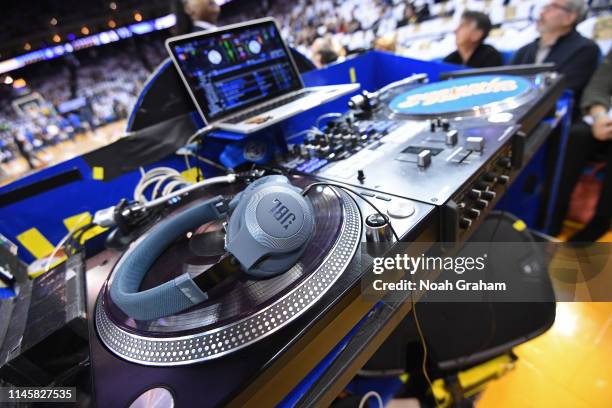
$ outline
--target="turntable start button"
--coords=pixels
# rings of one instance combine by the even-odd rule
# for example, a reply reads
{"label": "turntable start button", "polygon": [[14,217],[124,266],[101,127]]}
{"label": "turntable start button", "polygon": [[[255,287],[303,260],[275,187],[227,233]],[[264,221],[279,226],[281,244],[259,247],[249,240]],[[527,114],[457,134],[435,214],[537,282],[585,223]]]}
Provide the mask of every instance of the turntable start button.
{"label": "turntable start button", "polygon": [[406,218],[411,216],[415,213],[415,208],[413,204],[409,202],[405,201],[400,201],[396,200],[391,203],[387,209],[389,216],[396,218]]}

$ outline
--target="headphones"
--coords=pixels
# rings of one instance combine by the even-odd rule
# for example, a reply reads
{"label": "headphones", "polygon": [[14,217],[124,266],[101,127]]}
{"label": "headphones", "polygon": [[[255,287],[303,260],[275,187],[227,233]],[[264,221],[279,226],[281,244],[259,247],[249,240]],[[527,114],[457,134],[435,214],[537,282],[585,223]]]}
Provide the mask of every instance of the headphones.
{"label": "headphones", "polygon": [[296,263],[314,234],[314,212],[311,201],[303,196],[300,189],[291,185],[285,176],[276,175],[259,178],[226,204],[221,196],[199,202],[185,209],[175,216],[167,218],[156,225],[123,255],[116,268],[110,291],[111,300],[127,315],[137,320],[150,320],[176,314],[205,301],[209,298],[208,290],[196,279],[185,273],[172,280],[150,289],[139,291],[141,283],[153,263],[179,235],[208,222],[222,219],[231,213],[226,225],[225,250],[236,258],[245,273],[254,278],[269,278],[285,272]]}

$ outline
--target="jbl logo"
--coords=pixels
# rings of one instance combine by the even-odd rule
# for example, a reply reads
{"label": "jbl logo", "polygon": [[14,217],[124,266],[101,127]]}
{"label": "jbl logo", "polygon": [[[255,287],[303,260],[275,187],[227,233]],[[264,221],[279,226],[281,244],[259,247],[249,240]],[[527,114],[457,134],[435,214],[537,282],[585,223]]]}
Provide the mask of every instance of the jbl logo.
{"label": "jbl logo", "polygon": [[296,220],[296,216],[278,199],[275,198],[273,201],[274,205],[270,210],[270,212],[277,221],[282,225],[284,229],[288,229],[289,226]]}

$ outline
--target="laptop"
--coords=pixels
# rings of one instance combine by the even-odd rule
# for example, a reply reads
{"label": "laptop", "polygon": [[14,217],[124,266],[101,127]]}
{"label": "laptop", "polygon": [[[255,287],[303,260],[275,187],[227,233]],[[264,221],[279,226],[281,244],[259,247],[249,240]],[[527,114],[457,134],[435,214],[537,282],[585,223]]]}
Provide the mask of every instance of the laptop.
{"label": "laptop", "polygon": [[213,127],[244,134],[252,133],[321,104],[335,99],[359,89],[359,84],[348,84],[311,87],[305,88],[289,50],[281,37],[274,19],[266,18],[209,30],[171,38],[166,41],[166,47],[188,91],[205,123]]}

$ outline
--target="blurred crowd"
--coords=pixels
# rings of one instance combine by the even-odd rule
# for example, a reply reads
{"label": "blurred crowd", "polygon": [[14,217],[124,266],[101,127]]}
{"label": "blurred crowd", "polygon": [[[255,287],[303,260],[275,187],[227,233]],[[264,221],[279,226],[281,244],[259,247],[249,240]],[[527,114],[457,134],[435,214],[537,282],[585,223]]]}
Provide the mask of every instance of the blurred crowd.
{"label": "blurred crowd", "polygon": [[0,129],[0,163],[7,162],[20,155],[26,159],[31,169],[38,166],[37,152],[63,141],[74,138],[77,134],[87,131],[95,131],[98,127],[126,118],[151,70],[165,57],[161,40],[154,46],[143,47],[143,58],[136,58],[129,49],[118,49],[101,55],[93,48],[85,55],[69,56],[69,60],[54,64],[53,68],[42,72],[35,70],[28,76],[24,76],[27,86],[18,93],[27,94],[24,98],[14,94],[1,96]]}
{"label": "blurred crowd", "polygon": [[[28,109],[27,114],[19,114],[12,105],[20,96],[0,94],[0,162],[6,162],[20,154],[25,155],[31,167],[35,167],[35,151],[73,137],[77,134],[126,117],[148,75],[166,55],[162,40],[170,35],[268,16],[275,17],[279,23],[283,37],[296,49],[320,67],[372,47],[402,53],[401,45],[415,45],[416,58],[429,59],[442,58],[455,49],[454,27],[459,25],[465,7],[482,8],[490,16],[493,27],[501,21],[523,19],[533,28],[534,2],[523,0],[457,0],[442,2],[435,0],[299,0],[295,2],[272,0],[235,2],[233,8],[226,7],[222,9],[211,0],[174,0],[174,9],[177,13],[177,26],[171,32],[165,31],[135,39],[127,46],[120,42],[67,55],[60,64],[35,64],[49,66],[43,71],[32,70],[23,76],[28,85],[19,92],[39,94],[40,98],[35,109]],[[446,31],[433,48],[424,48],[417,37],[425,35],[431,28]],[[513,45],[514,49],[537,37],[535,29],[529,28],[534,32],[520,44],[492,34],[486,41],[496,40]],[[591,8],[601,6],[602,0],[590,0]],[[189,26],[183,26],[182,14],[188,21]],[[404,47],[404,55],[413,56],[408,50]],[[516,33],[510,30],[510,36],[516,37]]]}

